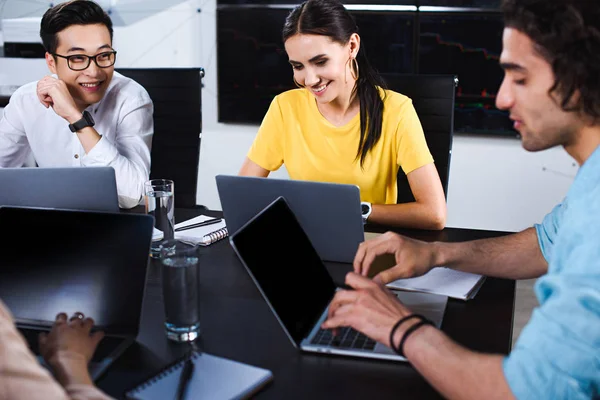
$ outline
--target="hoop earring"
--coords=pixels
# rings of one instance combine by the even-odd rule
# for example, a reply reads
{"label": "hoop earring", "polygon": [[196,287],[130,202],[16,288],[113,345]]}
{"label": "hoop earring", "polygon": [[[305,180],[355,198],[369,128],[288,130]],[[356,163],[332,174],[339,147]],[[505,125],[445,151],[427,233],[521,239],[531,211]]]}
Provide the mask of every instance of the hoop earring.
{"label": "hoop earring", "polygon": [[360,75],[359,74],[359,66],[357,61],[356,58],[351,58],[350,63],[351,61],[351,72],[353,79],[357,80],[358,81]]}
{"label": "hoop earring", "polygon": [[305,87],[301,85],[295,80],[295,77],[293,77],[293,80],[296,86],[299,88],[303,89]]}

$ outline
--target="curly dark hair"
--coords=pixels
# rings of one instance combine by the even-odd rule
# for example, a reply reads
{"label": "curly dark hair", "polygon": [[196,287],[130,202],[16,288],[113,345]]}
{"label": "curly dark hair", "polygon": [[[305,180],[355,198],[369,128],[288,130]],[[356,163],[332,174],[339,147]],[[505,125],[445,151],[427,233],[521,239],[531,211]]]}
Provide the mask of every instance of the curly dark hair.
{"label": "curly dark hair", "polygon": [[561,106],[563,110],[581,112],[591,117],[596,121],[600,118],[600,6],[597,0],[503,0],[502,7],[506,27],[514,28],[530,37],[535,44],[536,50],[552,65],[555,81],[549,92],[556,92],[561,98]]}
{"label": "curly dark hair", "polygon": [[54,6],[46,11],[41,20],[40,35],[44,47],[48,53],[54,54],[58,45],[58,38],[57,34],[63,30],[73,25],[81,25],[102,24],[106,26],[108,30],[112,42],[113,34],[113,27],[111,19],[108,15],[99,5],[92,1],[86,0],[72,0]]}

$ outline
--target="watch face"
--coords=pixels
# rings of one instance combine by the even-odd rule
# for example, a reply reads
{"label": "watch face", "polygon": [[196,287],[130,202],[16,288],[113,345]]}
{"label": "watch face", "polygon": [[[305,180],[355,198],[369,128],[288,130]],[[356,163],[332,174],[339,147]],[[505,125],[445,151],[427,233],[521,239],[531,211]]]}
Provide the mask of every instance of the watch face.
{"label": "watch face", "polygon": [[369,212],[370,208],[369,206],[365,204],[361,204],[361,211],[363,215],[367,214]]}

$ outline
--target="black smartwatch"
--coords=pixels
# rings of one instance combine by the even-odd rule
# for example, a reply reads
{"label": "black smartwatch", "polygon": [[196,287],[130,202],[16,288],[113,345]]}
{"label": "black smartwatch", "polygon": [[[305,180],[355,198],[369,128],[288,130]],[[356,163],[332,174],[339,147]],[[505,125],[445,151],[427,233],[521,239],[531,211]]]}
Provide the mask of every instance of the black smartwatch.
{"label": "black smartwatch", "polygon": [[72,132],[76,132],[86,127],[92,127],[95,125],[95,121],[93,120],[92,116],[88,111],[84,111],[81,119],[72,124],[69,124],[69,128]]}

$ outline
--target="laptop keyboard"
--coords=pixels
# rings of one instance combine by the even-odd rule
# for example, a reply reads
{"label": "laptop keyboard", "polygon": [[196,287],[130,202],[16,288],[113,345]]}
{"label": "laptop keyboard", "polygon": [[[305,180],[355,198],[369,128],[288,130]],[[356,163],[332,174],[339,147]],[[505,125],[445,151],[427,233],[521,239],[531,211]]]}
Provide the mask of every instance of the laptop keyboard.
{"label": "laptop keyboard", "polygon": [[[100,342],[92,357],[92,362],[97,362],[101,361],[113,351],[122,343],[124,339],[116,337],[111,337],[105,336]],[[20,333],[24,336],[32,352],[37,355],[40,355],[38,343],[38,335],[43,331],[32,329],[19,329]]]}
{"label": "laptop keyboard", "polygon": [[338,334],[334,336],[332,330],[320,329],[315,335],[311,341],[311,344],[320,345],[346,349],[351,349],[372,351],[375,348],[376,342],[368,337],[349,327],[338,328]]}

